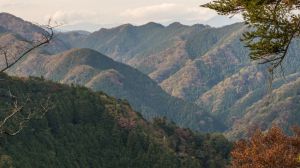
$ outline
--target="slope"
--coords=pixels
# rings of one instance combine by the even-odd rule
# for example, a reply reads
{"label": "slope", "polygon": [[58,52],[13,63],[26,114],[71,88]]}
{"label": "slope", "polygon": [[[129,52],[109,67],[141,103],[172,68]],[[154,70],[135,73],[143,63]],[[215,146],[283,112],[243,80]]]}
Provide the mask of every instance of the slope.
{"label": "slope", "polygon": [[271,94],[265,95],[260,99],[254,103],[247,106],[246,107],[242,116],[232,121],[232,126],[230,130],[225,134],[232,139],[236,139],[248,136],[249,131],[254,131],[250,129],[260,128],[264,131],[271,127],[272,125],[276,125],[282,127],[285,131],[290,132],[290,128],[295,125],[299,125],[300,117],[299,109],[300,109],[299,105],[300,99],[299,95],[300,83],[300,77],[299,73],[298,73],[287,76],[287,81],[276,81],[277,88],[274,89]]}
{"label": "slope", "polygon": [[[22,167],[103,167],[107,168],[120,167],[212,167],[224,167],[228,160],[228,156],[231,146],[221,135],[213,135],[209,136],[191,132],[189,130],[180,128],[162,119],[157,119],[153,124],[146,121],[137,113],[133,111],[128,103],[123,101],[117,100],[100,92],[96,93],[86,88],[80,87],[71,87],[46,81],[38,78],[19,78],[11,77],[1,74],[0,88],[5,89],[9,85],[10,92],[15,95],[19,103],[26,102],[23,107],[24,111],[40,106],[41,100],[50,98],[50,101],[53,106],[46,114],[44,118],[31,120],[21,133],[14,136],[5,136],[1,137],[1,158],[0,163],[1,167],[5,166]],[[5,94],[1,94],[0,105],[2,110],[10,105],[4,98]],[[198,155],[199,152],[203,152],[203,155]],[[28,97],[31,101],[27,101]]]}
{"label": "slope", "polygon": [[196,33],[209,28],[208,26],[200,25],[188,26],[178,23],[174,23],[166,27],[156,23],[151,22],[141,26],[135,26],[128,24],[110,29],[102,29],[91,34],[81,41],[76,43],[71,42],[70,46],[91,48],[107,55],[117,61],[125,63],[134,67],[147,74],[157,81],[161,81],[176,72],[189,58],[188,54],[184,51],[186,40],[184,39]]}
{"label": "slope", "polygon": [[203,109],[196,105],[171,96],[166,93],[153,81],[147,76],[135,69],[121,63],[116,62],[109,58],[91,49],[73,49],[53,56],[37,54],[33,54],[29,56],[13,69],[10,70],[10,74],[21,76],[43,76],[48,79],[65,83],[86,86],[96,91],[100,90],[119,98],[128,100],[138,112],[139,111],[148,119],[159,116],[164,116],[182,126],[204,131],[219,131],[224,129],[224,125],[220,122],[212,117]]}
{"label": "slope", "polygon": [[120,26],[112,29],[102,29],[89,35],[81,40],[76,45],[71,42],[71,46],[92,48],[107,55],[117,61],[125,63],[136,68],[150,77],[160,84],[165,91],[174,96],[193,102],[197,100],[202,94],[227,77],[235,73],[241,68],[250,63],[247,56],[248,52],[239,41],[241,35],[245,29],[244,25],[239,23],[219,28],[212,28],[208,26],[200,25],[186,26],[179,23],[174,23],[166,27],[155,23],[150,23],[140,26],[134,26],[129,24]]}
{"label": "slope", "polygon": [[[5,29],[5,33],[11,33],[19,36],[23,38],[23,40],[28,42],[29,41],[33,42],[34,41],[41,40],[41,36],[47,31],[43,29],[43,26],[38,26],[30,22],[24,20],[11,14],[7,13],[0,13],[0,25]],[[67,50],[70,46],[69,47],[66,43],[56,38],[46,47],[44,47],[44,50],[52,54],[60,52]],[[56,26],[54,25],[48,25],[51,26]]]}

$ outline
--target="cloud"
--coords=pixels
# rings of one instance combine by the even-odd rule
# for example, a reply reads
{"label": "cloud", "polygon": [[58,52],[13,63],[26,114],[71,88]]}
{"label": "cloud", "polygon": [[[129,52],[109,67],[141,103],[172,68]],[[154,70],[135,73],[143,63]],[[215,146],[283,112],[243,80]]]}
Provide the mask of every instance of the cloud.
{"label": "cloud", "polygon": [[61,11],[56,11],[56,12],[50,15],[46,15],[45,18],[45,19],[49,19],[50,18],[54,21],[60,23],[62,23],[68,25],[73,25],[86,22],[97,22],[99,17],[98,18],[99,14],[98,13],[86,11],[65,11],[59,10]]}
{"label": "cloud", "polygon": [[26,2],[13,0],[8,1],[6,0],[0,0],[0,5],[1,9],[7,9],[19,7],[25,7],[23,6],[30,5]]}
{"label": "cloud", "polygon": [[162,4],[147,6],[140,7],[138,8],[128,9],[122,13],[121,14],[122,17],[131,21],[138,22],[146,22],[150,21],[165,22],[180,21],[190,23],[188,22],[198,21],[202,22],[210,19],[216,15],[216,13],[206,8],[194,7],[187,6],[183,4],[167,3],[162,3]]}
{"label": "cloud", "polygon": [[163,13],[170,13],[168,12],[172,11],[178,7],[178,5],[169,3],[165,3],[163,4],[150,6],[146,6],[133,9],[129,9],[125,11],[122,15],[134,18],[139,18],[148,17],[152,15],[157,15]]}

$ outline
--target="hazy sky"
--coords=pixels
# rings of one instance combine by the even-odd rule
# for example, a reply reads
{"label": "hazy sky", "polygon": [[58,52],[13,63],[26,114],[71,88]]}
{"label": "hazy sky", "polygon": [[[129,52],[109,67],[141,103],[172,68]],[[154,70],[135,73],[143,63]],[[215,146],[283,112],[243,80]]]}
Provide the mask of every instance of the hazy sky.
{"label": "hazy sky", "polygon": [[224,17],[217,16],[216,12],[204,8],[200,8],[199,5],[209,1],[210,0],[0,0],[0,4],[1,12],[8,12],[27,20],[42,24],[46,22],[50,16],[56,21],[64,24],[63,29],[83,29],[92,31],[102,27],[110,27],[126,23],[131,23],[137,25],[144,24],[151,21],[166,24],[173,22],[180,22],[184,24],[194,24],[198,23],[209,24],[214,26],[218,26],[233,23],[233,22],[240,21],[238,17],[231,19]]}

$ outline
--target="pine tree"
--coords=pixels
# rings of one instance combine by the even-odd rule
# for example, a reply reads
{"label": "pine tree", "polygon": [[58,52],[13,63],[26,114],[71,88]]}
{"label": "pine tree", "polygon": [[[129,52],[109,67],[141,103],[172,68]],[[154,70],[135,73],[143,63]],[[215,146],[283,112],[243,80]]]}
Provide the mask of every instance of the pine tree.
{"label": "pine tree", "polygon": [[246,47],[249,47],[250,51],[250,58],[253,60],[259,60],[260,62],[269,64],[269,70],[272,74],[277,67],[280,67],[288,52],[289,47],[292,41],[300,35],[300,15],[295,12],[300,10],[300,1],[292,0],[216,0],[216,1],[202,5],[204,7],[212,9],[216,11],[221,15],[229,15],[242,14],[246,24],[250,27],[248,32],[244,33],[242,39],[245,43]]}

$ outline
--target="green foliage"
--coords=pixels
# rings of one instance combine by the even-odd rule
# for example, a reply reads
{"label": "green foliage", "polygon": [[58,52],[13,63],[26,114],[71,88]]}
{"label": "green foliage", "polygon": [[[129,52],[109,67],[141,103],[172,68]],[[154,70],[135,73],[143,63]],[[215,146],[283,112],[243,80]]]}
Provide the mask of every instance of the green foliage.
{"label": "green foliage", "polygon": [[244,34],[242,40],[245,42],[246,46],[250,48],[250,56],[252,60],[260,60],[264,63],[270,63],[269,71],[273,73],[273,70],[279,66],[280,66],[285,57],[286,56],[291,43],[294,38],[299,36],[300,16],[296,13],[299,9],[299,1],[280,0],[276,1],[260,0],[219,0],[201,6],[216,10],[219,14],[226,15],[241,13],[243,17],[247,24],[249,24],[252,29]]}
{"label": "green foliage", "polygon": [[[138,114],[134,112],[126,101],[114,99],[100,92],[95,93],[83,87],[61,85],[36,78],[25,79],[21,80],[17,78],[4,77],[2,81],[8,83],[11,90],[20,95],[25,93],[38,103],[41,99],[50,94],[51,100],[55,106],[52,110],[48,112],[44,118],[37,120],[32,120],[28,125],[19,135],[0,138],[0,158],[1,164],[16,167],[103,167],[107,168],[124,167],[140,167],[151,168],[155,167],[159,168],[172,167],[214,167],[211,165],[219,165],[219,167],[224,167],[228,160],[228,155],[227,148],[231,148],[231,144],[222,137],[215,138],[205,135],[196,134],[177,127],[173,124],[169,126],[166,121],[157,126],[147,122]],[[201,150],[205,153],[205,157],[199,156],[197,150]],[[209,163],[206,161],[209,157]]]}
{"label": "green foliage", "polygon": [[[34,75],[39,74],[38,76],[43,75],[48,79],[68,84],[80,85],[88,87],[96,91],[103,91],[108,94],[115,97],[128,100],[135,110],[140,112],[147,119],[166,116],[170,120],[174,121],[181,126],[193,128],[195,130],[208,132],[215,131],[220,131],[225,129],[223,124],[212,117],[203,109],[194,104],[186,102],[182,100],[169,95],[154,81],[146,75],[127,65],[115,61],[91,49],[73,49],[51,57],[45,55],[47,61],[43,63],[39,62],[36,69],[40,69],[40,73],[35,73],[36,70],[24,71],[25,75]],[[199,126],[196,119],[201,118],[206,120],[205,125]],[[20,67],[27,69],[30,65],[24,64]],[[40,54],[37,59],[41,58]],[[31,72],[28,74],[25,72]]]}
{"label": "green foliage", "polygon": [[183,156],[188,155],[193,156],[194,159],[201,160],[201,167],[207,167],[211,168],[213,167],[217,168],[218,167],[222,167],[228,164],[230,152],[232,148],[232,144],[229,143],[223,135],[215,133],[216,134],[202,134],[193,132],[188,129],[182,129],[175,125],[175,123],[167,121],[166,118],[156,118],[153,122],[154,126],[157,128],[163,129],[166,134],[164,139],[164,143],[169,144],[170,149],[171,148],[179,154],[179,156]]}

